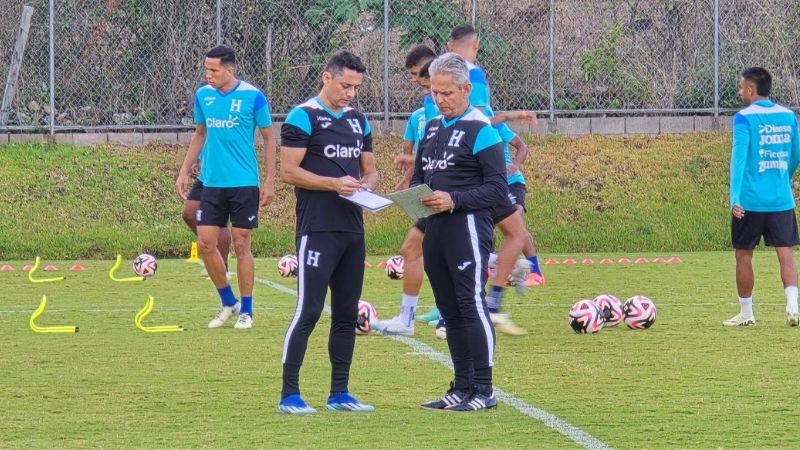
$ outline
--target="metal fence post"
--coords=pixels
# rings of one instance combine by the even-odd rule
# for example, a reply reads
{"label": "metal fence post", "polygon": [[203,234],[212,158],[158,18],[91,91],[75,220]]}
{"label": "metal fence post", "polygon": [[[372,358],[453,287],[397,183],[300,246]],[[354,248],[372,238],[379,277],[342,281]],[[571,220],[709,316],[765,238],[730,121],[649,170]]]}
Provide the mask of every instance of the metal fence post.
{"label": "metal fence post", "polygon": [[555,118],[555,103],[554,80],[555,47],[555,0],[550,0],[549,17],[549,103],[550,119],[552,122]]}
{"label": "metal fence post", "polygon": [[714,106],[713,104],[715,118],[719,116],[720,93],[719,91],[720,85],[719,72],[720,58],[719,60],[720,46],[720,19],[719,0],[714,0]]}
{"label": "metal fence post", "polygon": [[54,22],[54,0],[50,0],[49,3],[49,82],[49,105],[50,109],[49,118],[49,131],[50,135],[54,135],[55,129],[55,72],[54,53],[55,49]]}
{"label": "metal fence post", "polygon": [[384,87],[383,85],[384,93],[384,121],[387,128],[388,129],[390,119],[389,96],[389,0],[384,0],[384,78]]}
{"label": "metal fence post", "polygon": [[220,45],[222,42],[222,27],[221,23],[222,9],[222,0],[217,0],[216,3],[216,45]]}
{"label": "metal fence post", "polygon": [[474,28],[476,23],[477,5],[477,0],[472,0],[471,22],[471,24]]}

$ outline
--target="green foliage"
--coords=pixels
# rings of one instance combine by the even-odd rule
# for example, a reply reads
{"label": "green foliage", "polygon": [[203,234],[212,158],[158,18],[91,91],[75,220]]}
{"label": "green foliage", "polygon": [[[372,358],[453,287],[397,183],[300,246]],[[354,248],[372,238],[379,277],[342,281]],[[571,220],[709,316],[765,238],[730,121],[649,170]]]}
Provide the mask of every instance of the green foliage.
{"label": "green foliage", "polygon": [[328,0],[314,0],[305,13],[305,17],[311,25],[317,27],[322,25],[339,24],[347,23],[352,25],[356,24],[361,13],[367,11],[375,11],[382,10],[383,6],[383,0],[341,0],[333,2]]}
{"label": "green foliage", "polygon": [[603,108],[618,109],[624,107],[643,107],[652,101],[653,94],[642,81],[628,71],[619,58],[620,41],[624,33],[623,26],[616,24],[600,39],[596,47],[583,53],[580,58],[580,65],[584,82],[590,85],[597,86],[604,89],[598,94],[589,93],[585,95],[592,98],[586,102],[597,108]]}
{"label": "green foliage", "polygon": [[459,4],[452,0],[430,0],[419,2],[393,2],[390,25],[395,29],[400,28],[400,49],[404,50],[427,39],[432,42],[437,53],[443,53],[451,28],[464,23],[467,19]]}

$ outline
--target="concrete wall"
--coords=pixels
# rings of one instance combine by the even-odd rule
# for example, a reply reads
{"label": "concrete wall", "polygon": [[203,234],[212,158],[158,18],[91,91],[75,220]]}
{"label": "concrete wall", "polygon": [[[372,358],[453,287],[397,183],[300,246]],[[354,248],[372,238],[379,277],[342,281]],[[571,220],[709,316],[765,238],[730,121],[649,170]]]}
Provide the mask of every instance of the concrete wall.
{"label": "concrete wall", "polygon": [[[531,127],[529,123],[513,122],[509,125],[518,133],[527,133],[536,134],[551,133],[575,136],[595,134],[604,135],[652,135],[699,132],[729,132],[731,128],[731,117],[691,116],[668,116],[648,117],[634,116],[624,117],[558,118],[553,121],[546,119],[539,119],[535,127]],[[0,133],[0,144],[32,142],[54,142],[60,144],[83,146],[110,145],[126,147],[137,147],[156,143],[187,146],[193,133],[185,132],[109,132],[87,133],[57,133],[53,136],[37,133]],[[406,124],[406,120],[391,120],[388,125],[382,120],[371,120],[372,129],[376,135],[402,136]],[[275,123],[275,134],[277,139],[281,123]]]}

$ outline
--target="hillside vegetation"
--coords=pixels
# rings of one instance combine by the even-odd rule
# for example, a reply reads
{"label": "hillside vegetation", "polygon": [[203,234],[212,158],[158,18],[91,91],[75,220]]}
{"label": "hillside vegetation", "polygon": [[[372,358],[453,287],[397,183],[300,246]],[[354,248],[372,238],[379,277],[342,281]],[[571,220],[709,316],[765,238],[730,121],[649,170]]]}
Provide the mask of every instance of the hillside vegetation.
{"label": "hillside vegetation", "polygon": [[[727,173],[730,137],[717,133],[650,137],[603,137],[525,136],[533,151],[524,169],[529,186],[527,222],[542,253],[619,251],[716,250],[728,248]],[[0,259],[25,259],[37,255],[50,258],[111,258],[117,253],[131,255],[145,250],[159,256],[186,256],[192,236],[179,217],[182,205],[174,191],[174,178],[185,149],[152,145],[143,149],[95,148],[37,145],[9,145],[0,148]],[[289,186],[279,183],[275,202],[261,212],[261,226],[254,236],[255,253],[260,256],[274,256],[291,252],[294,246],[294,197]],[[374,254],[395,254],[411,223],[396,207],[376,214],[366,214],[368,252]],[[379,192],[390,191],[399,178],[391,162],[401,142],[393,137],[376,139],[376,153],[382,176]]]}

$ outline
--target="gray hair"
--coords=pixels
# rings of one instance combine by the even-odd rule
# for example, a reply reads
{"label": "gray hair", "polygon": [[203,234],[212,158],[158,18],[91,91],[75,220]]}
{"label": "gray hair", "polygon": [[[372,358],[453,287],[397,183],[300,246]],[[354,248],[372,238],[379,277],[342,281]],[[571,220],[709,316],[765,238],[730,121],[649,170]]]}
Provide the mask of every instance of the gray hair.
{"label": "gray hair", "polygon": [[466,60],[459,55],[453,52],[448,52],[436,58],[431,64],[429,68],[429,72],[431,76],[438,75],[451,75],[456,85],[463,87],[468,81],[468,75],[469,71]]}

